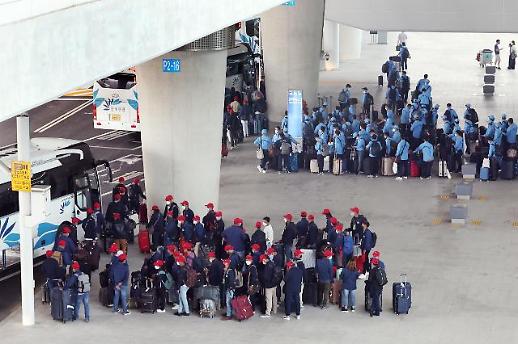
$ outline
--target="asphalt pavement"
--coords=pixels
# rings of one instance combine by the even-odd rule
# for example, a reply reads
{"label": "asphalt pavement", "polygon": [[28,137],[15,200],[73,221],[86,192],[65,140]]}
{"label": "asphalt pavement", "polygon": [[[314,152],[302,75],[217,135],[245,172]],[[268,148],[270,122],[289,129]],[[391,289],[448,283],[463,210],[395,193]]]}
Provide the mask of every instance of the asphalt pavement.
{"label": "asphalt pavement", "polygon": [[[143,178],[142,153],[139,133],[135,133],[123,131],[93,129],[91,98],[73,97],[65,97],[50,102],[28,111],[30,119],[31,137],[52,137],[72,139],[89,143],[94,157],[99,160],[109,160],[115,182],[123,175],[129,185],[134,177]],[[0,321],[14,311],[21,302],[20,285],[19,275],[0,282]],[[12,118],[0,123],[0,147],[10,146],[16,143],[16,119]],[[40,285],[43,280],[36,267],[35,272],[36,285]],[[103,195],[109,202],[110,192]]]}

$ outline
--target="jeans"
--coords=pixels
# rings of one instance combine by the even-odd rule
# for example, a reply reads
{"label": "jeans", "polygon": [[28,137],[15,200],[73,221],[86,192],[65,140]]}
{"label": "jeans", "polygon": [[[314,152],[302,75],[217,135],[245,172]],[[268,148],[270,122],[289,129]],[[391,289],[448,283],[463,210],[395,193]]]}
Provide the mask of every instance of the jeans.
{"label": "jeans", "polygon": [[184,313],[188,314],[190,313],[189,308],[189,306],[187,298],[187,293],[189,289],[189,286],[188,288],[185,284],[179,287],[179,304],[178,313]]}
{"label": "jeans", "polygon": [[122,285],[119,287],[115,287],[114,290],[115,291],[114,295],[113,310],[114,312],[118,311],[119,307],[119,303],[122,304],[123,313],[125,313],[128,311],[127,308],[127,285]]}
{"label": "jeans", "polygon": [[319,282],[318,285],[318,295],[320,300],[320,304],[322,307],[326,307],[329,301],[330,287],[331,286],[330,282]]}
{"label": "jeans", "polygon": [[241,122],[243,129],[243,133],[244,137],[248,137],[249,135],[249,133],[248,120],[241,120]]}
{"label": "jeans", "polygon": [[357,158],[356,156],[357,162],[357,167],[356,174],[359,174],[360,171],[363,171],[363,164],[364,156],[364,152],[362,149],[361,151],[357,151]]}
{"label": "jeans", "polygon": [[279,171],[289,171],[289,154],[281,154],[279,160]]}
{"label": "jeans", "polygon": [[300,315],[300,294],[297,292],[294,293],[292,292],[285,294],[285,312],[286,316],[289,316],[292,312],[294,307],[295,314],[298,315],[296,316]]}
{"label": "jeans", "polygon": [[234,290],[226,290],[226,316],[228,317],[232,317],[232,306],[231,302],[234,296]]}
{"label": "jeans", "polygon": [[85,320],[89,320],[90,316],[89,305],[89,292],[84,292],[86,293],[78,293],[77,296],[75,308],[75,319],[78,319],[80,310],[81,303],[83,303],[85,310]]}
{"label": "jeans", "polygon": [[355,306],[356,294],[356,290],[350,290],[344,289],[342,290],[341,299],[341,307],[346,308],[354,308]]}
{"label": "jeans", "polygon": [[292,259],[292,256],[293,244],[285,244],[284,247],[284,249],[286,260],[287,261]]}

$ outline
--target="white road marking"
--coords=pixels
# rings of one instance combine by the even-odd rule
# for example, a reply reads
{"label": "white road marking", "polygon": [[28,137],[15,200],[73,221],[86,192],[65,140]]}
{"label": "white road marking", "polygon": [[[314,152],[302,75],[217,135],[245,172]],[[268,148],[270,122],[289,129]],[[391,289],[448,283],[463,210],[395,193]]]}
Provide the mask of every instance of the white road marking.
{"label": "white road marking", "polygon": [[112,131],[105,132],[103,133],[84,140],[84,142],[95,140],[104,141],[112,141],[119,138],[132,134],[132,132],[126,131],[110,130]]}
{"label": "white road marking", "polygon": [[93,102],[90,100],[81,104],[73,109],[58,117],[46,124],[41,127],[33,131],[36,133],[41,133],[53,127],[67,119],[88,106]]}
{"label": "white road marking", "polygon": [[116,147],[105,146],[89,145],[90,148],[107,149],[116,150],[120,150],[131,151],[135,150],[134,148],[130,148]]}

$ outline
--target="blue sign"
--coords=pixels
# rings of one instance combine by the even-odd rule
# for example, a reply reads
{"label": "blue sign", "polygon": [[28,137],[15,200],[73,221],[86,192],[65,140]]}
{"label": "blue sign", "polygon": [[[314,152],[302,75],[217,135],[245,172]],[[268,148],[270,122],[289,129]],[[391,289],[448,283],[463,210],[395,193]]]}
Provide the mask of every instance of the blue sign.
{"label": "blue sign", "polygon": [[303,122],[303,117],[302,90],[288,90],[288,132],[293,138],[297,139],[301,139],[303,135],[303,130],[302,126]]}
{"label": "blue sign", "polygon": [[163,72],[170,73],[179,73],[181,70],[181,60],[179,59],[163,59],[163,65],[162,63],[163,68]]}
{"label": "blue sign", "polygon": [[296,1],[294,0],[290,0],[292,1],[288,1],[282,4],[285,6],[292,7],[294,7],[296,5]]}

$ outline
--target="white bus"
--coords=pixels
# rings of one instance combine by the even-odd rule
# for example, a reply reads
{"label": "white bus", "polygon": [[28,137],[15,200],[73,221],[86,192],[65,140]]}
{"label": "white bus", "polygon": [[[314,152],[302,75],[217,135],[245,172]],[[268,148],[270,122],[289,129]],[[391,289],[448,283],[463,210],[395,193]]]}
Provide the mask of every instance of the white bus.
{"label": "white bus", "polygon": [[140,131],[141,127],[139,110],[136,73],[134,69],[129,70],[119,73],[113,75],[94,82],[93,87],[93,118],[94,128],[103,129],[133,131]]}
{"label": "white bus", "polygon": [[[51,185],[51,203],[49,207],[50,215],[34,229],[33,236],[34,261],[37,265],[44,259],[46,251],[53,247],[58,226],[64,221],[70,221],[72,217],[85,218],[87,208],[92,206],[95,201],[102,202],[103,185],[109,190],[112,177],[108,161],[95,161],[87,144],[78,141],[54,138],[33,138],[31,155],[32,185]],[[0,270],[0,281],[6,279],[19,273],[19,238],[18,193],[11,190],[10,163],[17,158],[17,150],[15,145],[0,150],[0,251],[1,255]]]}

